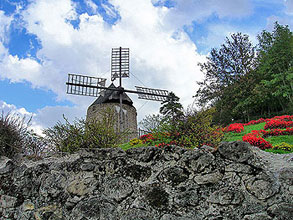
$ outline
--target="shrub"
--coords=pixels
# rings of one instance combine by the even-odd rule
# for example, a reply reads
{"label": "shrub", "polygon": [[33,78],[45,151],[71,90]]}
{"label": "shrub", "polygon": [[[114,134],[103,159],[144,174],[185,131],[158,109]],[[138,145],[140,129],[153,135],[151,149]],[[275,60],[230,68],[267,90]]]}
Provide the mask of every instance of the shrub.
{"label": "shrub", "polygon": [[263,137],[275,136],[286,135],[293,135],[293,127],[291,128],[287,128],[283,130],[279,129],[274,129],[266,131],[267,130],[260,130],[260,131],[263,135]]}
{"label": "shrub", "polygon": [[129,144],[132,146],[138,145],[143,143],[142,140],[138,139],[139,138],[135,138],[131,140],[130,140]]}
{"label": "shrub", "polygon": [[268,149],[272,148],[272,147],[271,143],[267,141],[262,138],[262,133],[259,131],[255,131],[255,130],[243,136],[242,139],[244,141],[250,143],[250,144],[259,148],[262,150]]}
{"label": "shrub", "polygon": [[[7,113],[5,115],[3,111],[0,116],[0,156],[5,156],[9,158],[13,158],[16,154],[21,153],[30,154],[30,148],[34,147],[36,152],[39,147],[39,143],[36,141],[37,135],[32,136],[33,132],[28,130],[31,119],[30,117],[27,121],[25,117],[21,117],[17,114],[13,114]],[[34,146],[31,146],[32,143]]]}
{"label": "shrub", "polygon": [[289,143],[282,142],[282,143],[273,147],[274,150],[280,150],[289,151],[293,151],[293,145],[287,144]]}
{"label": "shrub", "polygon": [[22,152],[26,144],[25,143],[25,137],[27,133],[28,123],[29,125],[30,120],[26,121],[25,117],[22,118],[17,115],[8,113],[6,114],[5,115],[3,111],[0,117],[0,156],[5,156],[9,158],[12,158],[17,154]]}
{"label": "shrub", "polygon": [[235,124],[230,124],[227,129],[226,132],[230,132],[241,133],[243,130],[244,132],[244,128],[243,124],[239,123],[233,123]]}
{"label": "shrub", "polygon": [[66,152],[72,153],[77,151],[81,148],[103,148],[114,147],[126,138],[127,134],[127,131],[120,133],[116,132],[115,127],[115,123],[116,117],[114,111],[108,108],[101,112],[101,118],[97,119],[92,119],[87,121],[83,119],[79,119],[75,120],[72,124],[64,117],[65,123],[57,122],[57,124],[51,128],[46,129],[44,132],[46,141],[50,146],[55,148],[57,151]]}
{"label": "shrub", "polygon": [[282,128],[293,127],[293,121],[289,121],[277,120],[270,120],[268,121],[267,121],[264,127],[265,130],[270,129],[278,128]]}
{"label": "shrub", "polygon": [[176,134],[172,134],[174,139],[180,146],[191,147],[200,147],[204,145],[207,145],[215,147],[222,141],[223,137],[223,133],[218,127],[213,125],[212,122],[213,115],[215,112],[215,108],[210,108],[210,109],[199,111],[201,112],[195,112],[192,114],[185,115],[184,119],[181,122],[178,130]]}
{"label": "shrub", "polygon": [[42,137],[38,135],[32,130],[28,130],[25,135],[24,138],[24,143],[25,149],[24,147],[23,152],[28,158],[37,159],[41,159],[45,154],[49,153],[52,149],[48,148],[47,144],[46,143]]}

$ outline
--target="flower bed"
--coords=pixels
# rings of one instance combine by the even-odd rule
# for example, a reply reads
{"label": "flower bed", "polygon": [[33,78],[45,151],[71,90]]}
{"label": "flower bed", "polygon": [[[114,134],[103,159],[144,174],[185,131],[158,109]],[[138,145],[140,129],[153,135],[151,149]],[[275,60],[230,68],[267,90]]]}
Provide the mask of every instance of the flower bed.
{"label": "flower bed", "polygon": [[231,124],[221,130],[225,132],[225,133],[230,132],[236,133],[240,133],[244,131],[244,126],[255,125],[261,123],[266,122],[264,129],[252,131],[242,136],[242,140],[251,144],[252,145],[256,146],[263,150],[273,148],[272,144],[264,139],[265,138],[272,136],[291,135],[293,135],[293,115],[285,115],[281,116],[276,116],[272,118],[268,119],[265,119],[261,118],[257,120],[253,120],[247,123],[237,123]]}
{"label": "flower bed", "polygon": [[243,124],[239,123],[233,123],[235,124],[230,124],[227,129],[226,132],[231,132],[240,133],[244,131],[244,127]]}
{"label": "flower bed", "polygon": [[286,135],[293,135],[293,127],[291,128],[286,128],[285,130],[279,129],[274,129],[266,131],[267,130],[261,130],[261,132],[263,135],[263,137],[275,136]]}
{"label": "flower bed", "polygon": [[269,129],[280,128],[284,128],[293,127],[293,121],[277,120],[272,119],[272,120],[267,121],[264,127],[265,130]]}
{"label": "flower bed", "polygon": [[262,134],[258,131],[252,131],[252,133],[249,133],[247,134],[242,137],[242,140],[251,144],[251,145],[259,147],[262,150],[268,149],[272,148],[272,145],[267,141],[262,138]]}

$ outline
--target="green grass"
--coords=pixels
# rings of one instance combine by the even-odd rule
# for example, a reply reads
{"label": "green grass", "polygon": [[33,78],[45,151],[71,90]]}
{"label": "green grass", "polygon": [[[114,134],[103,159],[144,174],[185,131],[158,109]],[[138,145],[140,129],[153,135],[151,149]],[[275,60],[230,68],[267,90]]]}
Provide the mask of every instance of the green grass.
{"label": "green grass", "polygon": [[[227,142],[234,141],[242,141],[242,137],[246,134],[251,133],[252,130],[259,130],[264,129],[265,123],[266,122],[254,125],[244,126],[244,131],[240,133],[236,133],[230,132],[225,134],[223,141],[229,141]],[[274,146],[278,145],[284,142],[289,144],[292,145],[293,145],[293,135],[285,135],[281,136],[275,136],[264,138],[264,139],[268,141]],[[144,147],[148,145],[143,144],[133,145],[135,146],[130,145],[130,143],[126,143],[119,146],[119,147],[125,150],[132,148],[139,147]],[[265,151],[269,152],[283,154],[287,153],[291,153],[293,152],[277,149],[269,149]]]}
{"label": "green grass", "polygon": [[120,148],[126,151],[127,150],[131,148],[144,147],[148,146],[144,144],[130,145],[130,143],[126,143],[124,144],[119,145]]}
{"label": "green grass", "polygon": [[267,142],[268,141],[274,146],[281,144],[283,142],[287,143],[291,145],[293,145],[293,135],[284,135],[280,136],[275,136],[264,138]]}
{"label": "green grass", "polygon": [[[251,133],[252,130],[259,130],[264,129],[265,123],[264,121],[264,123],[256,124],[257,125],[244,126],[244,131],[240,133],[236,133],[230,132],[225,134],[223,141],[238,141],[238,140],[242,141],[242,136],[243,136],[248,133]],[[264,138],[267,142],[268,141],[274,146],[278,145],[284,142],[289,144],[292,145],[293,145],[293,135],[284,135],[280,136],[275,136]],[[274,153],[283,154],[292,153],[292,152],[279,149],[267,149],[266,152],[270,152]]]}
{"label": "green grass", "polygon": [[293,153],[293,151],[287,151],[279,149],[267,149],[264,151],[268,152],[280,154],[284,154]]}
{"label": "green grass", "polygon": [[244,136],[246,134],[251,133],[252,130],[259,130],[264,129],[265,123],[266,122],[254,125],[244,126],[244,131],[240,133],[236,133],[230,132],[225,134],[223,141],[238,141],[238,140],[242,141],[242,136]]}

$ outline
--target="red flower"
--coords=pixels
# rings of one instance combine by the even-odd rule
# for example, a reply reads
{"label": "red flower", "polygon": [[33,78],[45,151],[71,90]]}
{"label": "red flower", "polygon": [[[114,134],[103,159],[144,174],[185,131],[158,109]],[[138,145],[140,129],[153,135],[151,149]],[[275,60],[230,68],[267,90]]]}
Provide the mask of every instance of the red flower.
{"label": "red flower", "polygon": [[240,123],[233,123],[235,124],[230,124],[226,130],[225,131],[225,132],[229,132],[242,133],[240,132],[244,131],[244,126]]}

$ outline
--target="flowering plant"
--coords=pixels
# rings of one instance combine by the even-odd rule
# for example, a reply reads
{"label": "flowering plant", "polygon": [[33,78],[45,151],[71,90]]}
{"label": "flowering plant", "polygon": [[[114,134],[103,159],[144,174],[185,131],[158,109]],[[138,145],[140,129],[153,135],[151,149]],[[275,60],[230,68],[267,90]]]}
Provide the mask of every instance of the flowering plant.
{"label": "flowering plant", "polygon": [[277,120],[272,119],[272,120],[267,121],[264,127],[265,130],[269,129],[278,128],[282,128],[293,127],[293,121]]}
{"label": "flowering plant", "polygon": [[244,132],[244,128],[243,124],[239,123],[233,123],[235,124],[230,124],[227,129],[226,132],[230,132],[241,133],[243,130]]}
{"label": "flowering plant", "polygon": [[268,149],[272,148],[272,147],[271,143],[263,139],[262,136],[261,132],[253,130],[252,133],[249,133],[243,136],[242,139],[242,140],[251,144],[251,145],[259,147],[262,150]]}

